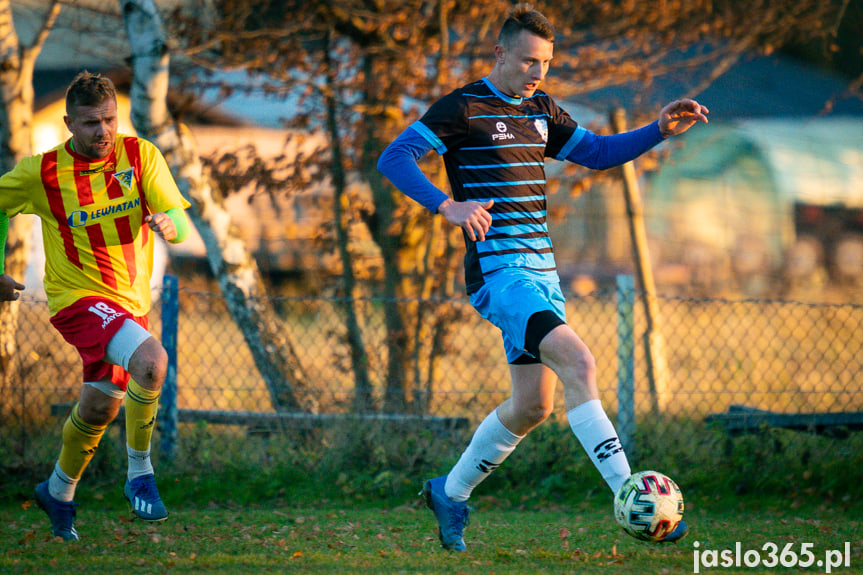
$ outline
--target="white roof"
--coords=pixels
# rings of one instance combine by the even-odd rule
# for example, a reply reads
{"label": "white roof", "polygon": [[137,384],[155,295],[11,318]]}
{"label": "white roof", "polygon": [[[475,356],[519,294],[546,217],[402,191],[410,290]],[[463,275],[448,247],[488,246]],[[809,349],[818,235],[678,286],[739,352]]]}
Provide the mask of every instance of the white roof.
{"label": "white roof", "polygon": [[752,120],[739,123],[740,133],[758,146],[772,171],[780,193],[803,201],[822,205],[840,203],[850,206],[863,207],[863,120],[856,118],[828,118]]}

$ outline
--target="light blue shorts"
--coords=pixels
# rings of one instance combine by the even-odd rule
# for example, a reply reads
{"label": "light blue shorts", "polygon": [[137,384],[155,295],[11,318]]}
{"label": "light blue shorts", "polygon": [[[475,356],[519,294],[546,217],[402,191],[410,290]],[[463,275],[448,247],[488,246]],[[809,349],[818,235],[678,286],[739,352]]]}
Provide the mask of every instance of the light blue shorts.
{"label": "light blue shorts", "polygon": [[470,301],[479,314],[501,330],[507,359],[510,364],[522,355],[534,356],[525,350],[525,334],[528,321],[533,314],[546,310],[554,312],[562,321],[566,322],[565,300],[556,277],[550,278],[548,274],[516,268],[503,268],[484,277],[485,283],[475,292],[470,295]]}

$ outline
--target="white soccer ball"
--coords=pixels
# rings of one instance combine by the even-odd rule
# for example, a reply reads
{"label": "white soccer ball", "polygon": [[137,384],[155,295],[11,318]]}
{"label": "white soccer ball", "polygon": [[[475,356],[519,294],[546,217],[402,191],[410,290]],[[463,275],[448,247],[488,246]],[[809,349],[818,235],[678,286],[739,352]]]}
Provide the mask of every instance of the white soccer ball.
{"label": "white soccer ball", "polygon": [[616,521],[628,534],[640,540],[656,542],[661,540],[676,528],[683,516],[684,502],[681,490],[675,482],[667,476],[657,471],[640,471],[630,476],[617,492],[614,501],[614,513]]}

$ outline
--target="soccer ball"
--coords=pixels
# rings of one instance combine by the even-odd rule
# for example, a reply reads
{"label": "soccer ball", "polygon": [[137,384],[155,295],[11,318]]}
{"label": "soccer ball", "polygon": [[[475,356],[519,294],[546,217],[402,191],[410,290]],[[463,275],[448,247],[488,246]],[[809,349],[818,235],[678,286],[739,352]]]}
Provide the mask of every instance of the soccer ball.
{"label": "soccer ball", "polygon": [[630,476],[617,492],[614,501],[614,513],[616,521],[630,535],[641,540],[654,542],[662,540],[666,535],[674,530],[683,517],[684,502],[681,490],[675,482],[667,476],[657,471],[640,471]]}

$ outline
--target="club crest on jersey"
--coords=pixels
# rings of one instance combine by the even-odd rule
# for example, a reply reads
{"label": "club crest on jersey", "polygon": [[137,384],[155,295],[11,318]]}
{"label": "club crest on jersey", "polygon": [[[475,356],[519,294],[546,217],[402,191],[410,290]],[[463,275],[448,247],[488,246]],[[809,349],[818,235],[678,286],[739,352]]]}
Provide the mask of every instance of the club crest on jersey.
{"label": "club crest on jersey", "polygon": [[496,128],[498,133],[493,133],[491,136],[493,141],[506,140],[516,139],[514,135],[508,132],[507,125],[502,121],[496,122]]}
{"label": "club crest on jersey", "polygon": [[114,173],[113,176],[122,186],[130,190],[132,189],[133,168],[130,167],[124,170]]}
{"label": "club crest on jersey", "polygon": [[540,118],[535,120],[534,125],[541,137],[544,143],[548,141],[548,126],[546,118]]}

